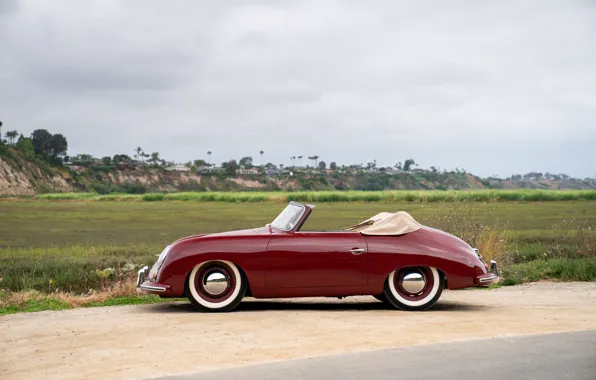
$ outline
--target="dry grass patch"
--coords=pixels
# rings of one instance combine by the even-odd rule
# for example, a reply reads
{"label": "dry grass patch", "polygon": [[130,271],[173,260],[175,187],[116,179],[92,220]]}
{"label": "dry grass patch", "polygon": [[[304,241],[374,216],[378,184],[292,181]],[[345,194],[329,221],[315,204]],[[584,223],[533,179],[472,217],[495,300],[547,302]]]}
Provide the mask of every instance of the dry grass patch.
{"label": "dry grass patch", "polygon": [[102,290],[90,291],[89,293],[80,295],[62,292],[44,293],[35,290],[18,292],[0,291],[0,315],[9,314],[19,312],[32,312],[48,310],[62,310],[83,307],[157,303],[170,301],[167,299],[162,299],[157,296],[151,295],[137,295],[135,283],[133,279],[129,279],[114,283],[108,288]]}

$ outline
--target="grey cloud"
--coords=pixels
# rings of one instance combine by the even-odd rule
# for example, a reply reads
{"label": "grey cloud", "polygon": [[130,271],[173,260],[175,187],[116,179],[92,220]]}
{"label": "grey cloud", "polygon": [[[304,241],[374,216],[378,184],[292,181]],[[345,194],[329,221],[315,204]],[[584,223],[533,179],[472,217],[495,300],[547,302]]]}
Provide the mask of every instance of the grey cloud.
{"label": "grey cloud", "polygon": [[163,157],[184,161],[202,157],[211,149],[215,161],[257,154],[263,148],[266,161],[288,164],[290,155],[320,155],[326,162],[357,163],[373,160],[388,166],[412,156],[423,166],[460,167],[484,175],[531,171],[562,171],[581,176],[595,175],[591,162],[596,161],[596,152],[589,147],[596,142],[596,44],[596,9],[591,1],[457,1],[448,3],[391,1],[174,1],[57,1],[25,0],[17,2],[1,2],[0,13],[0,118],[6,126],[27,133],[40,126],[67,135],[72,153],[87,152],[98,155],[131,152],[138,144],[150,151],[160,151]]}
{"label": "grey cloud", "polygon": [[18,5],[17,0],[3,0],[0,4],[0,17],[4,14],[15,13],[17,9]]}

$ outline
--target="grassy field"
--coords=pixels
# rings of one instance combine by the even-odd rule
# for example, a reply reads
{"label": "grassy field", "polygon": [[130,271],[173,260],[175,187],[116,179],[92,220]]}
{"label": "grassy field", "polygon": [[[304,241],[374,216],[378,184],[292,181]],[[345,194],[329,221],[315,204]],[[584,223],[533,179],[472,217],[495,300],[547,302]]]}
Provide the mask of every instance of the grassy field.
{"label": "grassy field", "polygon": [[[114,284],[130,280],[140,266],[152,264],[163,247],[179,237],[195,234],[263,226],[274,218],[285,205],[278,202],[255,203],[167,202],[91,202],[83,200],[58,202],[16,200],[0,202],[0,314],[3,300],[12,292],[37,291],[39,295],[63,292],[86,294],[108,289]],[[498,254],[499,261],[505,266],[505,284],[545,279],[596,281],[596,201],[568,201],[564,202],[494,202],[490,203],[444,202],[419,203],[415,202],[339,202],[318,204],[303,230],[341,229],[383,211],[406,210],[422,223],[454,233],[482,249],[485,255]],[[37,297],[22,303],[21,310],[34,309],[44,302],[60,306],[62,301]],[[104,297],[99,300],[89,299],[89,304],[112,303]],[[126,300],[126,291],[107,298]],[[157,302],[153,297],[145,302]]]}
{"label": "grassy field", "polygon": [[304,202],[420,202],[425,203],[461,200],[471,202],[495,202],[499,201],[508,202],[515,201],[519,202],[596,200],[596,190],[575,190],[563,191],[519,189],[517,190],[498,190],[432,191],[333,191],[299,192],[187,192],[166,194],[162,193],[154,193],[133,195],[129,194],[115,194],[103,195],[92,193],[69,193],[47,194],[38,195],[36,199],[47,200],[80,200],[105,201],[186,201],[211,202],[254,202],[277,201],[284,202],[293,200]]}

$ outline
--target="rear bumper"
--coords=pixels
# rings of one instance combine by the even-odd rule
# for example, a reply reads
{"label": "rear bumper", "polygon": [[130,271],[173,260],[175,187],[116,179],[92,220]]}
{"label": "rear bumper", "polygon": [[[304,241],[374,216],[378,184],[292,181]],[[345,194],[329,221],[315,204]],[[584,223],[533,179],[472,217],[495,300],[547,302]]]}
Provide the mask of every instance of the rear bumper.
{"label": "rear bumper", "polygon": [[498,283],[500,279],[499,275],[498,266],[496,262],[497,261],[491,260],[489,269],[488,273],[481,275],[476,277],[476,283],[480,285],[488,285]]}
{"label": "rear bumper", "polygon": [[170,287],[169,285],[146,281],[149,271],[148,265],[138,271],[136,285],[136,289],[138,294],[148,293],[149,294],[162,294],[170,292]]}

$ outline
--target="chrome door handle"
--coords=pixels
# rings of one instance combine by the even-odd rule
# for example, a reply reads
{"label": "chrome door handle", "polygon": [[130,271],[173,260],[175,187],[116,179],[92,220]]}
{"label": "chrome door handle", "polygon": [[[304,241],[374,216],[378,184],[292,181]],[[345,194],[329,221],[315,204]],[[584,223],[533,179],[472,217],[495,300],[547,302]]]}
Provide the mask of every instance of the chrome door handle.
{"label": "chrome door handle", "polygon": [[360,248],[353,248],[355,249],[350,249],[349,252],[354,255],[360,255],[364,253],[366,253],[366,249]]}

